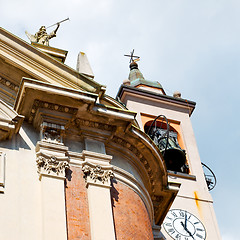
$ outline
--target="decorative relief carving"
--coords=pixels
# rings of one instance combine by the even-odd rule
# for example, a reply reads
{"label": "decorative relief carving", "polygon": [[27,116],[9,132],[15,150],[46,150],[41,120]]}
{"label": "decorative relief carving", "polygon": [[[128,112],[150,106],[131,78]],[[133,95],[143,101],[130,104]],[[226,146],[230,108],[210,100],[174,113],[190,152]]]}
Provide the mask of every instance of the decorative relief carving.
{"label": "decorative relief carving", "polygon": [[0,76],[0,83],[4,85],[14,91],[17,92],[19,88],[17,85],[4,78]]}
{"label": "decorative relief carving", "polygon": [[73,108],[66,106],[51,103],[38,100],[35,100],[32,107],[31,113],[29,119],[30,124],[33,120],[37,111],[37,109],[42,108],[43,108],[60,112],[67,113],[74,115],[76,114],[78,110],[77,108]]}
{"label": "decorative relief carving", "polygon": [[63,140],[61,139],[63,138],[62,136],[65,130],[64,126],[58,124],[54,124],[46,122],[43,122],[41,126],[41,130],[42,140],[47,142],[59,144],[62,144]]}
{"label": "decorative relief carving", "polygon": [[39,156],[36,161],[37,161],[38,169],[40,174],[41,168],[42,168],[48,173],[54,172],[55,173],[58,175],[61,173],[63,174],[68,167],[69,169],[69,163],[66,161],[59,161],[55,158],[57,157],[52,156],[48,159],[45,158],[41,156]]}
{"label": "decorative relief carving", "polygon": [[37,155],[37,160],[36,160],[39,174],[45,173],[50,174],[61,175],[65,176],[65,170],[70,168],[69,161],[68,157],[60,157],[52,156],[45,154],[41,153],[41,155]]}
{"label": "decorative relief carving", "polygon": [[82,126],[90,127],[99,129],[109,131],[114,131],[116,127],[112,125],[102,123],[98,122],[90,121],[91,120],[86,120],[78,118],[76,118],[74,122],[74,123],[79,129]]}
{"label": "decorative relief carving", "polygon": [[61,137],[60,132],[55,129],[47,129],[44,133],[44,140],[50,142],[59,143],[63,142],[61,140]]}
{"label": "decorative relief carving", "polygon": [[104,169],[99,165],[84,165],[82,168],[83,174],[84,172],[84,178],[86,179],[88,175],[92,181],[95,182],[99,181],[104,184],[104,183],[109,181],[110,179],[114,177],[113,171],[108,169]]}

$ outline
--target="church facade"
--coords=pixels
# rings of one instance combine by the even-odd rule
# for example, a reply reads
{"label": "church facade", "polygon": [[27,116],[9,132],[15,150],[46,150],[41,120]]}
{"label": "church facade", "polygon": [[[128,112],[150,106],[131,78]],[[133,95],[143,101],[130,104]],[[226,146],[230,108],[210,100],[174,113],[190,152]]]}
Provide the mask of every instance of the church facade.
{"label": "church facade", "polygon": [[[1,28],[0,29],[0,159],[0,231],[1,239],[14,240],[19,239],[72,240],[76,239],[95,240],[130,239],[209,239],[221,239],[213,207],[213,202],[208,190],[190,121],[190,117],[195,107],[195,103],[176,96],[167,96],[159,83],[145,80],[134,61],[130,65],[129,79],[121,85],[116,99],[105,94],[106,87],[96,82],[89,68],[74,70],[63,63],[68,52],[38,43],[29,44]],[[168,132],[167,140],[175,141],[181,151],[181,155],[166,155],[157,141],[167,138],[153,138],[162,132]],[[81,63],[86,60],[82,52],[79,57]],[[153,136],[149,132],[154,122],[155,126]],[[182,163],[176,169],[180,160]]]}

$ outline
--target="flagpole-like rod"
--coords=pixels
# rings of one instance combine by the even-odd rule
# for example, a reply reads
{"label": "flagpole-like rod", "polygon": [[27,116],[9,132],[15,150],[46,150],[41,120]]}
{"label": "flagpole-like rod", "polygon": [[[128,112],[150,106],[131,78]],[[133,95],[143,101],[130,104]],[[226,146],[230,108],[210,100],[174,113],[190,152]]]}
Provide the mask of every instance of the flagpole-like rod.
{"label": "flagpole-like rod", "polygon": [[65,21],[70,20],[69,17],[65,19],[52,25],[47,27],[46,29],[58,24],[59,24]]}

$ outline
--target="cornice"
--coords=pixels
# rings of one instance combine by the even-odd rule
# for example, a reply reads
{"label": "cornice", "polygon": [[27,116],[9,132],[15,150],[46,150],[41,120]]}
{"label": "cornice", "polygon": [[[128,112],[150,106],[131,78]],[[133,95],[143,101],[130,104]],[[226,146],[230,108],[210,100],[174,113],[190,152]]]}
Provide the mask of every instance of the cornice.
{"label": "cornice", "polygon": [[17,92],[19,88],[18,86],[9,80],[8,81],[5,77],[1,76],[0,77],[0,83],[2,84],[16,93],[17,93]]}
{"label": "cornice", "polygon": [[92,92],[98,93],[103,90],[103,86],[92,80],[92,79],[81,74],[75,70],[63,64],[24,41],[3,29],[4,28],[0,28],[0,57],[6,61],[37,79],[46,82],[52,83],[57,85],[62,86],[68,87],[76,89],[83,89]]}
{"label": "cornice", "polygon": [[12,135],[18,133],[24,119],[24,117],[23,116],[18,114],[9,106],[1,100],[0,101],[0,108],[1,112],[0,117],[0,140],[11,139]]}
{"label": "cornice", "polygon": [[94,111],[101,115],[108,115],[113,117],[116,118],[124,120],[133,122],[135,118],[136,114],[135,112],[132,112],[128,110],[125,110],[113,107],[106,106],[98,104],[96,104],[92,109],[92,111]]}
{"label": "cornice", "polygon": [[47,110],[51,112],[58,112],[64,115],[63,117],[68,119],[77,113],[79,107],[84,104],[92,104],[97,101],[98,96],[97,94],[85,92],[78,90],[71,89],[53,85],[48,83],[45,83],[35,80],[24,78],[21,83],[17,97],[14,105],[14,109],[19,113],[25,116],[27,120],[31,122],[35,119],[39,117],[39,115],[44,114],[47,112],[42,113],[38,111],[38,109]]}
{"label": "cornice", "polygon": [[196,103],[192,101],[186,99],[178,98],[173,97],[161,94],[156,93],[152,91],[150,91],[143,89],[137,88],[130,86],[125,85],[121,85],[117,94],[117,98],[118,96],[121,100],[122,99],[124,98],[126,94],[131,95],[133,95],[136,99],[136,96],[138,96],[142,98],[151,99],[151,101],[155,100],[156,101],[162,102],[165,104],[172,105],[188,110],[190,117],[193,112],[195,108]]}

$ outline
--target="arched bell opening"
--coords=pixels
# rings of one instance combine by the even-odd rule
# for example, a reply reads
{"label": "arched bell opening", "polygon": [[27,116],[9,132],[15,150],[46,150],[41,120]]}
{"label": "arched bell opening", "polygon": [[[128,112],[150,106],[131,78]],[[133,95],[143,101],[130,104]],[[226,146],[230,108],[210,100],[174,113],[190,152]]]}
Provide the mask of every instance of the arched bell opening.
{"label": "arched bell opening", "polygon": [[167,119],[164,115],[160,115],[153,120],[154,121],[149,121],[145,124],[144,129],[145,131],[155,143],[157,145],[161,152],[165,161],[165,162],[167,169],[176,172],[189,173],[189,167],[187,163],[186,155],[185,150],[180,147],[178,140],[178,133],[173,127],[169,125],[169,123]]}

